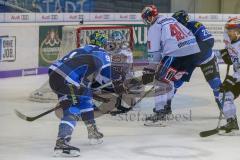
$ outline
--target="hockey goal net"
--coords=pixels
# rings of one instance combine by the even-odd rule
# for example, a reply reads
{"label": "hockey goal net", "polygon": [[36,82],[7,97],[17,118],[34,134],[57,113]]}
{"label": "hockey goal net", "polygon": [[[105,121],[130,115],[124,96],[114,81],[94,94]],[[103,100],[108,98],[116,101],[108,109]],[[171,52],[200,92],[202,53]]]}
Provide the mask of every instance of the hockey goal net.
{"label": "hockey goal net", "polygon": [[[129,48],[133,49],[133,42],[134,44],[133,37],[133,27],[129,26],[122,26],[116,25],[112,26],[108,25],[103,26],[97,25],[99,26],[85,26],[82,25],[78,26],[64,26],[62,30],[62,40],[61,45],[60,58],[62,57],[70,51],[77,48],[89,43],[89,37],[93,32],[98,31],[105,33],[109,37],[113,31],[120,31],[123,35],[125,39],[125,45],[126,43],[129,47]],[[30,94],[29,99],[29,100],[39,102],[52,102],[57,101],[57,95],[51,91],[49,84],[47,79],[46,82],[41,86]]]}

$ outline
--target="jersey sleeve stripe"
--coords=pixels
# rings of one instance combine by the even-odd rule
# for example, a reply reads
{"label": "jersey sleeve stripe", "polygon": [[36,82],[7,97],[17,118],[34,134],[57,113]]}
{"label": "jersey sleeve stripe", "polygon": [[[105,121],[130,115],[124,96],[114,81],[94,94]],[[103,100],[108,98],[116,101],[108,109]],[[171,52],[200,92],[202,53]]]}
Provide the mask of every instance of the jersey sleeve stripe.
{"label": "jersey sleeve stripe", "polygon": [[209,36],[211,37],[208,37],[202,40],[202,41],[206,41],[213,38],[213,36]]}

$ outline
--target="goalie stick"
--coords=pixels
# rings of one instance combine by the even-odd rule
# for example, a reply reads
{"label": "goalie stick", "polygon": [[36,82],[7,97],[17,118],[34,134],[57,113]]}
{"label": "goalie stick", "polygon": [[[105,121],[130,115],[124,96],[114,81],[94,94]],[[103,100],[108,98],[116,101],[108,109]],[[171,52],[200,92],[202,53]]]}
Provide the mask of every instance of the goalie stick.
{"label": "goalie stick", "polygon": [[[38,115],[34,116],[30,117],[32,116],[27,116],[23,114],[17,110],[16,109],[14,110],[16,115],[20,118],[27,121],[31,122],[36,120],[50,113],[63,107],[64,106],[59,105],[59,102],[56,107],[55,105],[55,107],[48,110]],[[109,86],[112,85],[112,82],[108,82],[110,83],[107,83],[103,85],[98,87],[99,88],[97,88],[93,90],[99,91],[101,89]],[[101,101],[106,102],[109,100],[105,98],[103,98],[101,97],[96,95],[95,98]],[[73,94],[70,95],[73,96]],[[73,99],[75,99],[74,97]]]}
{"label": "goalie stick", "polygon": [[[219,106],[220,110],[220,114],[218,119],[218,123],[216,128],[211,130],[203,131],[199,133],[200,137],[206,137],[214,135],[218,133],[220,129],[220,123],[223,118],[223,112],[221,108]],[[224,105],[225,97],[225,92],[224,90],[222,100],[222,105],[221,103],[222,107]],[[229,73],[230,67],[230,65],[227,65],[227,69],[226,76],[226,78]]]}

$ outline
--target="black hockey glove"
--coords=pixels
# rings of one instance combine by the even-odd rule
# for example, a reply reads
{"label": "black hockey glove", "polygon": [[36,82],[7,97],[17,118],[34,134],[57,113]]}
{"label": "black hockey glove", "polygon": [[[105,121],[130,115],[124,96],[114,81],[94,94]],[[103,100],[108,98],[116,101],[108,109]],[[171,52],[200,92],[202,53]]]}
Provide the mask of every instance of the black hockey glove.
{"label": "black hockey glove", "polygon": [[237,98],[239,96],[240,92],[240,82],[237,82],[237,79],[233,77],[228,75],[225,79],[223,83],[220,87],[220,90],[218,91],[223,92],[227,92],[229,91],[233,93],[235,98]]}
{"label": "black hockey glove", "polygon": [[143,84],[147,84],[153,82],[155,75],[155,70],[149,68],[145,68],[143,69],[142,82]]}
{"label": "black hockey glove", "polygon": [[232,65],[233,64],[230,56],[227,49],[222,49],[221,51],[220,49],[220,53],[224,62],[229,65]]}

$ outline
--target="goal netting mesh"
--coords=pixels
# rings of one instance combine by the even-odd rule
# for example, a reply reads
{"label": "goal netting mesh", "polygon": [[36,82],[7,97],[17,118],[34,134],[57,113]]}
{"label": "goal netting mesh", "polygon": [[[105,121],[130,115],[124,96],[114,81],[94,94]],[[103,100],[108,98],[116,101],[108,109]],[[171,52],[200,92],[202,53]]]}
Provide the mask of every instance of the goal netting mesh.
{"label": "goal netting mesh", "polygon": [[[93,26],[89,25],[87,26],[82,25],[78,26],[64,26],[62,29],[62,40],[61,45],[60,58],[67,54],[70,51],[77,48],[89,43],[89,37],[93,32],[98,31],[102,32],[109,36],[110,36],[113,31],[119,31],[124,35],[126,44],[131,48],[133,48],[133,42],[134,44],[133,37],[133,29],[131,26],[109,25],[101,25]],[[39,88],[35,90],[30,94],[29,99],[29,100],[39,102],[52,102],[57,101],[57,97],[55,93],[53,93],[49,85],[48,80],[46,80],[46,82]]]}

